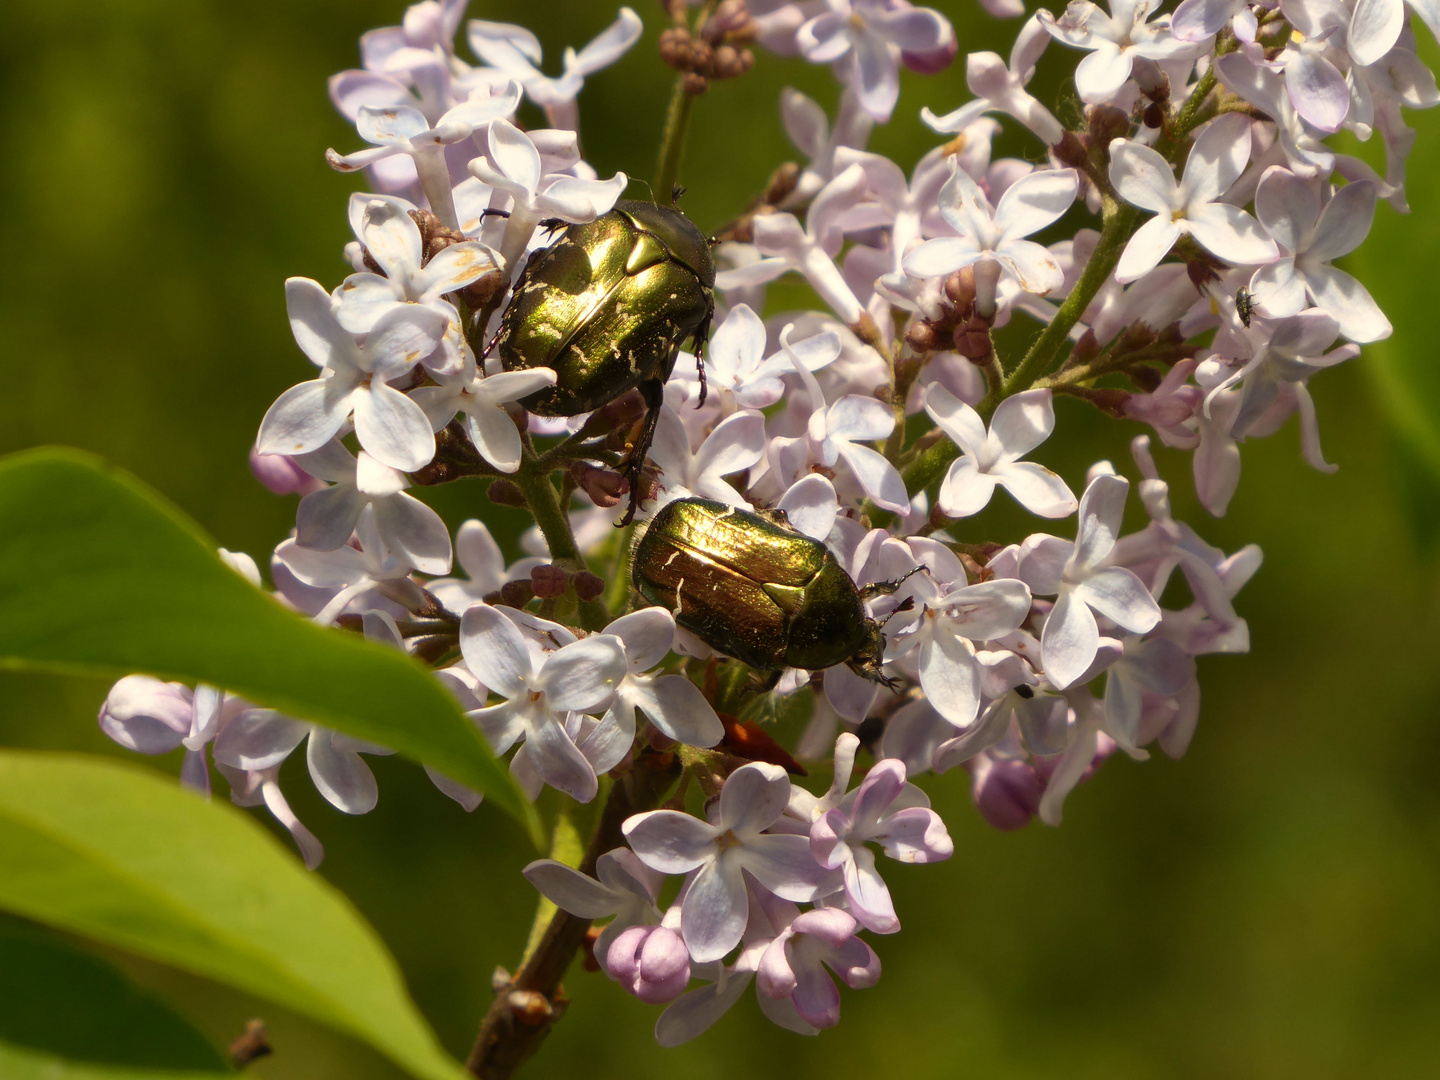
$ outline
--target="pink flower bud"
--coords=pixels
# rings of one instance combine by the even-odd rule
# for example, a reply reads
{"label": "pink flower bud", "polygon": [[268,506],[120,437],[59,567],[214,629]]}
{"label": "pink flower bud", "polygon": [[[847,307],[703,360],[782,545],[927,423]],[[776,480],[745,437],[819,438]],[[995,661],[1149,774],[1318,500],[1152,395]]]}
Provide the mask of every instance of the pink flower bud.
{"label": "pink flower bud", "polygon": [[324,483],[311,475],[298,465],[291,456],[279,454],[262,454],[252,447],[249,454],[249,463],[255,477],[272,492],[278,495],[299,494],[304,495],[325,488]]}

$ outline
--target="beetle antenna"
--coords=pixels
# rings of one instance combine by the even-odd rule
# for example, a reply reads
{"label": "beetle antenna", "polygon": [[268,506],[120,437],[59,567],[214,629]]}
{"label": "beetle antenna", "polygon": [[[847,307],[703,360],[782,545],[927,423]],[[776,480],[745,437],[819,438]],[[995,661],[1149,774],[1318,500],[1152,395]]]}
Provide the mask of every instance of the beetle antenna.
{"label": "beetle antenna", "polygon": [[688,189],[677,183],[672,185],[671,196],[672,207],[678,208],[679,201]]}
{"label": "beetle antenna", "polygon": [[635,177],[631,177],[632,182],[644,185],[650,193],[650,202],[655,203],[656,201],[652,185],[647,181],[641,178]]}

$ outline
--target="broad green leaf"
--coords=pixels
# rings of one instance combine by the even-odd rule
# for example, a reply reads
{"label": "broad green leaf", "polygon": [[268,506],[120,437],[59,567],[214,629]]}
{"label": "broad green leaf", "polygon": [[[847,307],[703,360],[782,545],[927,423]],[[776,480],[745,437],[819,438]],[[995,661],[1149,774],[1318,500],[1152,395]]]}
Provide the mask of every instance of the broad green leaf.
{"label": "broad green leaf", "polygon": [[203,1071],[157,1067],[143,1067],[71,1061],[48,1053],[0,1043],[0,1076],[7,1080],[234,1080],[236,1074],[231,1071]]}
{"label": "broad green leaf", "polygon": [[69,1059],[160,1068],[226,1069],[229,1065],[216,1046],[161,999],[134,985],[105,958],[83,951],[57,935],[8,916],[0,918],[0,1041],[40,1052],[52,1052]]}
{"label": "broad green leaf", "polygon": [[533,808],[448,693],[412,659],[350,633],[316,627],[244,581],[218,558],[215,545],[193,522],[136,479],[88,454],[65,448],[45,448],[0,458],[0,663],[118,676],[138,672],[218,686],[260,703],[394,749],[476,789],[524,823],[539,848],[545,843]]}
{"label": "broad green leaf", "polygon": [[144,768],[88,756],[0,750],[0,909],[202,975],[280,1004],[369,1043],[422,1080],[457,1080],[466,1074],[446,1055],[408,996],[398,968],[380,940],[344,896],[317,874],[309,873],[256,821],[225,803],[205,799]]}

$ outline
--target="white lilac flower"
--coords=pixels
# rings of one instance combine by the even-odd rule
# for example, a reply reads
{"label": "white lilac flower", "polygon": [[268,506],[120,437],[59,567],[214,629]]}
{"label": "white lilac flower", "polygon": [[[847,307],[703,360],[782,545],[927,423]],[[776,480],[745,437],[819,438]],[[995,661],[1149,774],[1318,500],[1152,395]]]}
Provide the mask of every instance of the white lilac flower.
{"label": "white lilac flower", "polygon": [[512,371],[494,371],[486,376],[478,367],[473,353],[466,344],[462,349],[463,361],[456,373],[435,375],[438,385],[419,387],[410,394],[411,399],[427,418],[427,425],[435,432],[441,431],[457,414],[463,414],[467,433],[479,454],[501,473],[513,473],[519,468],[522,452],[520,432],[505,406],[555,384],[558,377],[553,369],[546,367],[523,368]]}
{"label": "white lilac flower", "polygon": [[417,304],[434,308],[446,316],[449,324],[440,355],[422,360],[435,373],[452,371],[460,367],[463,335],[456,310],[442,299],[501,266],[498,253],[477,241],[465,241],[447,246],[425,262],[420,230],[410,215],[412,205],[395,197],[369,196],[361,212],[357,237],[381,269],[380,275],[366,271],[351,275],[335,290],[336,317],[343,327],[357,334],[368,333],[382,315],[401,304]]}
{"label": "white lilac flower", "polygon": [[1026,292],[1043,295],[1061,287],[1065,276],[1051,253],[1042,245],[1023,239],[1055,222],[1075,200],[1079,181],[1074,170],[1045,170],[1033,172],[1009,186],[994,208],[972,178],[957,166],[939,194],[941,213],[958,235],[927,240],[910,251],[903,259],[904,271],[919,278],[942,277],[964,267],[974,265],[977,291],[976,310],[982,314],[994,311],[996,286],[1001,273],[1011,278]]}
{"label": "white lilac flower", "polygon": [[[635,737],[637,708],[661,733],[678,742],[702,748],[717,745],[725,734],[717,713],[697,686],[682,674],[644,674],[659,665],[673,648],[676,628],[672,614],[663,607],[654,606],[637,610],[612,621],[605,629],[605,634],[618,638],[624,647],[628,670],[615,689],[615,699],[600,724],[611,747],[603,757],[609,764],[596,766],[597,771],[609,771],[631,750]],[[592,744],[599,738],[592,735]]]}
{"label": "white lilac flower", "polygon": [[1238,207],[1220,200],[1241,175],[1251,153],[1251,120],[1243,114],[1229,113],[1207,123],[1191,148],[1181,181],[1176,183],[1169,164],[1154,149],[1123,138],[1111,143],[1110,179],[1123,200],[1157,215],[1134,233],[1116,267],[1115,278],[1122,282],[1135,281],[1156,267],[1182,235],[1188,234],[1209,252],[1235,265],[1267,262],[1279,254],[1274,241],[1268,238],[1253,217]]}
{"label": "white lilac flower", "polygon": [[[764,324],[749,305],[736,304],[716,328],[707,348],[705,358],[708,393],[719,396],[723,413],[727,415],[737,409],[763,409],[781,400],[786,390],[781,377],[793,371],[789,355],[782,349],[765,357],[768,337]],[[828,331],[793,343],[792,348],[809,370],[816,371],[831,363],[841,354],[839,337]],[[698,377],[688,368],[678,366],[671,383],[681,382],[686,388],[688,398],[698,395]]]}
{"label": "white lilac flower", "polygon": [[305,866],[312,871],[318,868],[324,857],[324,848],[320,841],[295,815],[279,786],[278,777],[280,766],[276,765],[264,770],[245,771],[217,762],[217,767],[229,784],[231,799],[237,806],[246,807],[265,806],[276,820],[288,831],[301,853]]}
{"label": "white lilac flower", "polygon": [[886,855],[901,862],[926,863],[950,858],[954,846],[944,825],[918,788],[907,784],[904,763],[888,758],[877,763],[854,792],[811,824],[810,845],[817,862],[830,869],[841,869],[849,910],[864,928],[883,934],[898,932],[900,924],[888,889],[875,867],[875,857],[867,842],[878,843]]}
{"label": "white lilac flower", "polygon": [[482,602],[486,596],[497,592],[510,580],[529,580],[531,569],[548,561],[541,557],[525,557],[507,567],[502,551],[483,521],[471,519],[464,522],[456,533],[454,546],[455,558],[469,579],[443,578],[428,583],[427,588],[446,609],[456,614],[462,614],[472,604]]}
{"label": "white lilac flower", "polygon": [[[1344,75],[1326,55],[1334,51],[1331,42],[1343,34],[1343,28],[1335,24],[1312,27],[1296,14],[1291,14],[1295,24],[1280,55],[1269,63],[1283,71],[1287,93],[1295,110],[1304,120],[1323,132],[1332,133],[1340,130],[1350,109],[1352,94]],[[1325,13],[1333,18],[1335,11],[1331,9]],[[1294,5],[1303,11],[1305,5]]]}
{"label": "white lilac flower", "polygon": [[565,723],[567,713],[592,711],[608,705],[627,670],[624,648],[617,639],[601,635],[569,643],[539,661],[513,622],[496,609],[482,603],[470,606],[462,618],[459,644],[467,666],[482,683],[505,701],[471,713],[499,755],[523,739],[524,743],[510,767],[523,782],[530,769],[539,779],[584,803],[593,799],[599,789],[594,767],[577,746]]}
{"label": "white lilac flower", "polygon": [[592,920],[614,917],[602,930],[594,946],[595,958],[609,974],[606,958],[611,945],[622,932],[634,927],[659,925],[661,916],[656,904],[663,877],[645,865],[629,850],[620,848],[602,854],[596,862],[596,877],[592,877],[553,859],[536,860],[524,867],[523,874],[539,892],[561,909],[580,918]]}
{"label": "white lilac flower", "polygon": [[609,211],[629,183],[625,173],[616,173],[610,180],[602,181],[546,172],[540,151],[531,137],[506,120],[498,120],[489,126],[485,155],[473,159],[468,166],[472,175],[495,190],[496,195],[509,197],[509,215],[499,249],[511,279],[518,273],[520,261],[540,220],[554,218],[573,223],[591,221]]}
{"label": "white lilac flower", "polygon": [[863,200],[868,186],[864,169],[853,164],[834,177],[811,201],[803,228],[793,214],[781,213],[758,216],[753,221],[754,245],[766,258],[717,273],[716,288],[723,290],[756,286],[770,281],[793,269],[804,275],[813,288],[848,326],[858,325],[866,311],[833,261],[843,245],[845,215]]}
{"label": "white lilac flower", "polygon": [[1306,179],[1327,176],[1337,165],[1337,156],[1323,141],[1327,133],[1308,123],[1294,108],[1282,75],[1263,64],[1256,64],[1245,52],[1235,52],[1215,59],[1215,69],[1221,83],[1271,119],[1275,126],[1276,138],[1292,171]]}
{"label": "white lilac flower", "polygon": [[444,574],[450,570],[452,552],[449,531],[436,511],[403,492],[409,485],[404,474],[381,463],[362,450],[357,459],[335,438],[319,449],[299,457],[297,463],[310,475],[331,482],[330,486],[302,497],[298,510],[296,542],[300,546],[328,552],[347,544],[366,506],[373,508],[376,530],[387,551],[413,568],[427,574]]}
{"label": "white lilac flower", "polygon": [[356,117],[357,134],[374,148],[345,155],[327,149],[328,164],[339,171],[350,173],[402,153],[412,158],[421,187],[432,210],[446,227],[459,228],[452,193],[452,182],[445,151],[447,146],[470,138],[476,130],[514,114],[519,101],[520,87],[512,82],[494,96],[486,86],[477,87],[468,99],[451,108],[432,125],[422,110],[402,103],[378,107],[360,105]]}
{"label": "white lilac flower", "polygon": [[1211,394],[1218,384],[1229,377],[1232,371],[1212,358],[1198,365],[1194,372],[1196,383],[1207,393],[1203,406],[1192,418],[1198,439],[1191,459],[1197,499],[1213,516],[1223,517],[1238,486],[1241,468],[1241,458],[1236,439],[1230,433],[1240,406],[1241,389],[1234,385]]}
{"label": "white lilac flower", "polygon": [[847,85],[843,90],[833,130],[823,109],[813,100],[797,90],[786,88],[781,93],[782,121],[791,140],[808,160],[796,182],[796,187],[780,204],[782,209],[805,206],[838,172],[835,160],[837,150],[842,147],[861,149],[867,144],[874,122],[861,106],[854,90]]}
{"label": "white lilac flower", "polygon": [[1170,34],[1170,16],[1164,15],[1150,20],[1151,5],[1149,0],[1111,0],[1109,16],[1088,0],[1072,0],[1058,21],[1048,10],[1036,12],[1043,26],[1057,41],[1090,52],[1076,67],[1075,81],[1081,100],[1093,104],[1107,102],[1114,98],[1130,77],[1135,60],[1141,58],[1158,62],[1198,58],[1209,50],[1210,40],[1181,41]]}
{"label": "white lilac flower", "polygon": [[816,865],[806,836],[784,833],[766,833],[784,814],[791,786],[783,768],[765,763],[750,763],[738,769],[726,779],[710,823],[674,810],[654,810],[627,818],[622,829],[633,851],[647,866],[666,874],[690,874],[682,918],[682,935],[694,961],[701,963],[720,959],[739,944],[749,918],[744,874],[749,873],[766,889],[784,899],[805,903],[833,890],[832,874]]}
{"label": "white lilac flower", "polygon": [[894,410],[873,397],[855,394],[847,395],[827,406],[817,379],[789,344],[791,325],[781,332],[781,342],[809,395],[810,407],[806,435],[797,439],[777,437],[771,439],[770,462],[781,483],[788,487],[813,464],[832,470],[842,458],[869,499],[885,509],[903,514],[911,506],[903,480],[893,464],[880,453],[863,443],[886,439],[895,428]]}
{"label": "white lilac flower", "polygon": [[1163,637],[1142,638],[1128,634],[1122,640],[1123,655],[1107,669],[1103,704],[1106,730],[1127,753],[1134,753],[1138,746],[1142,715],[1145,709],[1147,695],[1177,696],[1193,678],[1195,671],[1194,659],[1177,644]]}
{"label": "white lilac flower", "polygon": [[855,92],[861,105],[873,120],[887,122],[899,96],[898,57],[906,53],[921,57],[954,55],[955,35],[949,21],[933,9],[912,7],[906,0],[831,0],[828,10],[804,23],[797,32],[796,43],[800,51],[810,62],[844,64],[843,82]]}
{"label": "white lilac flower", "polygon": [[959,561],[943,544],[924,538],[912,538],[907,542],[888,538],[880,546],[880,576],[895,580],[918,565],[929,571],[911,575],[895,595],[898,600],[913,598],[916,610],[895,615],[888,653],[895,658],[910,656],[929,702],[950,724],[963,729],[975,721],[982,697],[983,667],[976,654],[976,644],[1002,638],[1018,629],[1030,615],[1031,591],[1023,581],[1000,577],[970,585]]}
{"label": "white lilac flower", "polygon": [[667,406],[661,409],[649,457],[661,469],[659,497],[654,510],[677,498],[700,497],[748,508],[752,505],[723,477],[748,470],[763,459],[766,445],[764,415],[747,409],[730,415],[709,433],[697,451],[691,451],[689,437],[679,416]]}
{"label": "white lilac flower", "polygon": [[347,814],[364,814],[373,809],[378,799],[378,790],[374,776],[359,754],[389,755],[394,751],[319,726],[287,717],[271,709],[249,708],[228,719],[215,738],[214,753],[217,764],[249,773],[260,773],[277,768],[302,742],[306,741],[306,761],[311,778],[320,794],[336,808]]}
{"label": "white lilac flower", "polygon": [[1077,539],[1073,544],[1051,536],[1032,546],[1020,563],[1021,574],[1036,594],[1058,596],[1041,633],[1041,658],[1048,681],[1059,690],[1070,686],[1091,668],[1101,639],[1096,614],[1135,634],[1148,633],[1160,621],[1160,609],[1143,582],[1130,570],[1107,563],[1119,533],[1129,482],[1112,474],[1101,474],[1092,479],[1080,500]]}
{"label": "white lilac flower", "polygon": [[855,936],[859,926],[854,916],[838,908],[822,908],[801,913],[764,949],[756,975],[758,990],[771,999],[788,999],[805,1022],[818,1029],[832,1027],[839,1022],[840,995],[826,967],[853,989],[869,988],[879,980],[881,967],[879,959],[869,945]]}
{"label": "white lilac flower", "polygon": [[1240,404],[1230,426],[1231,438],[1243,438],[1276,401],[1284,384],[1289,384],[1299,398],[1307,445],[1307,460],[1323,471],[1334,471],[1335,467],[1326,464],[1319,452],[1318,433],[1311,433],[1314,412],[1306,382],[1317,372],[1358,355],[1360,347],[1352,344],[1327,352],[1339,332],[1336,320],[1316,307],[1279,321],[1265,328],[1265,335],[1251,334],[1254,352],[1241,369],[1230,375],[1209,391],[1207,403],[1225,390],[1243,380]]}
{"label": "white lilac flower", "polygon": [[576,100],[586,78],[618,61],[640,37],[643,25],[637,14],[628,7],[622,7],[616,20],[578,52],[567,46],[563,56],[563,74],[557,78],[546,76],[537,67],[543,58],[540,42],[532,32],[522,26],[471,19],[466,27],[468,40],[472,49],[481,60],[518,82],[532,102],[544,110],[551,126],[575,131],[579,125]]}
{"label": "white lilac flower", "polygon": [[1078,504],[1070,489],[1057,474],[1037,464],[1020,460],[1049,436],[1055,424],[1050,390],[1031,390],[1006,398],[996,409],[988,430],[977,412],[937,384],[926,395],[925,410],[961,450],[961,456],[950,466],[939,493],[938,507],[948,516],[959,518],[976,514],[988,504],[997,485],[1004,487],[1030,512],[1046,518],[1063,518],[1074,512]]}
{"label": "white lilac flower", "polygon": [[1354,6],[1347,37],[1347,49],[1357,65],[1370,65],[1384,57],[1399,40],[1405,23],[1405,9],[1406,5],[1440,38],[1440,8],[1431,0],[1358,0]]}
{"label": "white lilac flower", "polygon": [[1256,213],[1262,225],[1281,247],[1281,258],[1256,270],[1249,284],[1258,314],[1275,319],[1298,314],[1306,305],[1307,296],[1338,323],[1340,333],[1354,342],[1367,343],[1389,337],[1393,328],[1360,281],[1329,263],[1357,248],[1371,230],[1377,193],[1373,184],[1363,181],[1344,185],[1322,206],[1316,189],[1280,166],[1272,166],[1264,172],[1255,196]]}
{"label": "white lilac flower", "polygon": [[977,98],[940,117],[926,107],[921,110],[922,121],[938,132],[950,134],[963,132],[985,113],[1002,112],[1013,116],[1048,145],[1057,145],[1063,138],[1066,130],[1047,108],[1026,91],[1025,87],[1034,76],[1036,65],[1051,38],[1037,16],[1032,16],[1019,33],[1008,63],[994,52],[971,53],[967,58],[966,71],[967,87]]}
{"label": "white lilac flower", "polygon": [[382,540],[374,505],[365,505],[354,527],[360,549],[345,544],[327,551],[303,547],[293,538],[283,541],[275,550],[275,559],[303,585],[322,590],[337,590],[328,596],[313,620],[320,625],[329,625],[353,603],[372,591],[410,606],[418,607],[423,599],[419,589],[409,577],[411,566],[409,560],[394,552]]}
{"label": "white lilac flower", "polygon": [[360,342],[336,320],[330,296],[316,281],[291,277],[285,286],[292,331],[303,352],[323,371],[320,378],[291,387],[272,404],[261,423],[255,447],[262,454],[299,454],[317,450],[341,430],[352,415],[361,446],[380,462],[403,471],[416,471],[434,458],[435,442],[431,426],[420,406],[388,383],[407,374],[419,361],[434,351],[449,326],[447,317],[436,309],[415,305],[398,306],[380,317]]}

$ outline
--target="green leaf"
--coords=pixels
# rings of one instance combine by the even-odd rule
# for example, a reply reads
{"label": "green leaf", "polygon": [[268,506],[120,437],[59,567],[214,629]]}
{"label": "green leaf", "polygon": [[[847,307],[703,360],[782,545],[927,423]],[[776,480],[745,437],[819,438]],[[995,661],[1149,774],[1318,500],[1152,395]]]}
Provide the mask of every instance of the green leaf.
{"label": "green leaf", "polygon": [[0,919],[0,1042],[87,1061],[169,1068],[227,1069],[228,1063],[211,1042],[165,1002],[132,984],[104,958],[87,953],[53,934],[16,919],[4,917]]}
{"label": "green leaf", "polygon": [[178,510],[133,477],[85,453],[65,448],[45,448],[0,458],[0,664],[120,676],[135,672],[216,685],[259,703],[394,749],[480,791],[524,824],[538,848],[545,840],[533,808],[450,695],[413,659],[350,633],[317,627],[249,585],[218,558],[215,543]]}
{"label": "green leaf", "polygon": [[0,1041],[0,1076],[8,1080],[234,1080],[236,1074],[232,1072],[181,1070],[159,1067],[142,1067],[69,1061],[47,1053],[8,1045]]}
{"label": "green leaf", "polygon": [[0,908],[204,976],[283,1005],[370,1044],[422,1080],[459,1080],[465,1073],[446,1054],[408,996],[398,968],[380,940],[344,896],[317,874],[308,873],[258,822],[227,805],[205,799],[144,768],[91,756],[0,750]]}

